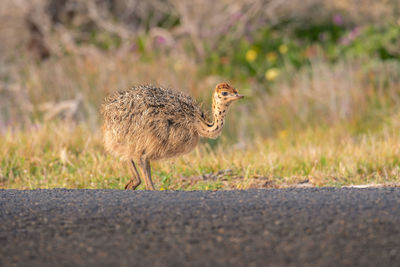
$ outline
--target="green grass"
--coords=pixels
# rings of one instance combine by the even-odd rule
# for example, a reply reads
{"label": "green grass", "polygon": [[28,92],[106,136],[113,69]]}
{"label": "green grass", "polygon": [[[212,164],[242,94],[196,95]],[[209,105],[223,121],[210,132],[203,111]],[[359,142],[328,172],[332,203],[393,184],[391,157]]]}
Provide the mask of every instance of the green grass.
{"label": "green grass", "polygon": [[[127,164],[105,153],[101,142],[99,108],[105,96],[116,90],[127,89],[136,84],[149,83],[166,86],[192,95],[207,111],[210,106],[212,90],[218,82],[228,82],[246,97],[231,106],[221,138],[203,141],[192,153],[171,160],[153,163],[153,179],[158,189],[197,190],[211,190],[299,186],[342,186],[354,184],[399,184],[400,81],[399,24],[395,2],[382,4],[367,0],[372,3],[358,15],[353,6],[340,4],[318,5],[321,12],[315,12],[315,3],[311,2],[299,11],[296,3],[280,6],[288,11],[275,13],[272,20],[266,12],[253,12],[260,3],[254,3],[252,8],[244,2],[231,9],[199,2],[190,20],[186,20],[186,1],[176,1],[164,10],[166,17],[152,26],[144,23],[132,28],[125,9],[108,9],[101,21],[128,30],[129,34],[99,25],[79,9],[71,13],[77,16],[53,24],[48,12],[37,3],[32,5],[43,43],[49,47],[50,55],[46,60],[41,59],[27,23],[29,13],[12,5],[13,1],[1,1],[8,13],[2,21],[8,26],[0,29],[5,49],[0,49],[0,179],[0,187],[25,189],[62,187],[75,188],[109,188],[122,189],[130,176]],[[156,18],[153,8],[145,9],[140,16],[143,20]],[[227,24],[226,19],[241,15],[228,27],[218,27]],[[123,11],[123,17],[111,12]],[[202,14],[207,14],[208,20],[204,20]],[[60,14],[65,11],[61,5]]]}
{"label": "green grass", "polygon": [[[390,184],[400,181],[400,139],[396,128],[388,128],[373,134],[363,134],[356,136],[344,133],[343,128],[331,129],[327,130],[319,129],[309,129],[302,132],[289,132],[274,138],[254,140],[245,150],[237,148],[225,141],[212,149],[204,142],[191,153],[171,160],[156,162],[152,165],[153,179],[158,190],[208,190],[280,187],[290,187],[306,182],[314,186],[341,186],[363,184]],[[45,124],[34,130],[9,132],[0,138],[0,188],[32,189],[39,188],[98,188],[123,189],[130,176],[127,164],[105,153],[102,147],[99,131],[93,132],[84,125],[75,126],[65,123]],[[143,183],[138,189],[144,189]]]}

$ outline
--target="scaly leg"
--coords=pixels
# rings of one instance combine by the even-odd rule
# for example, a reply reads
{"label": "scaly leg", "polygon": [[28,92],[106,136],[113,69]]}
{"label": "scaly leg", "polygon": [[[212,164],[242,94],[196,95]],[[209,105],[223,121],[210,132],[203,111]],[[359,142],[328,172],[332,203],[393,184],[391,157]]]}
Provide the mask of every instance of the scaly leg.
{"label": "scaly leg", "polygon": [[141,183],[140,176],[138,172],[135,164],[133,160],[131,160],[130,169],[133,177],[132,177],[130,181],[126,184],[125,189],[135,190]]}
{"label": "scaly leg", "polygon": [[151,172],[150,161],[142,158],[139,162],[139,165],[142,171],[146,186],[146,189],[149,190],[155,190],[154,186],[151,179]]}

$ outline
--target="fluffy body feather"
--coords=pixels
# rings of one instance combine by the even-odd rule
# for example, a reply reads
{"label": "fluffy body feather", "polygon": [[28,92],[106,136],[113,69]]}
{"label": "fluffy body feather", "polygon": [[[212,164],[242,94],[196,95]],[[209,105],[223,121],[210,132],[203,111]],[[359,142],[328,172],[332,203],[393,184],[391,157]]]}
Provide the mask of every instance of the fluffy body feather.
{"label": "fluffy body feather", "polygon": [[200,117],[204,117],[203,112],[192,98],[181,93],[175,92],[169,89],[156,87],[149,85],[143,85],[131,88],[130,90],[116,92],[107,98],[102,107],[102,111],[104,118],[103,131],[105,148],[110,152],[126,160],[132,159],[137,160],[144,157],[150,160],[157,160],[171,157],[186,153],[192,150],[197,144],[199,140],[199,135],[195,127],[196,119]]}

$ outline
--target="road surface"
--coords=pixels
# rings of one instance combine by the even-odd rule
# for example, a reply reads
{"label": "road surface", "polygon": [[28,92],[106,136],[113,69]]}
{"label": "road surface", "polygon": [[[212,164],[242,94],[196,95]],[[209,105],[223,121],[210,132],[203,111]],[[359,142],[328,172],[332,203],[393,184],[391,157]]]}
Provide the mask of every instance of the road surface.
{"label": "road surface", "polygon": [[23,191],[13,190],[0,190],[0,266],[295,266],[400,266],[400,188],[358,189],[318,188],[302,189],[281,189],[234,191],[200,192],[165,191],[75,190],[60,189]]}

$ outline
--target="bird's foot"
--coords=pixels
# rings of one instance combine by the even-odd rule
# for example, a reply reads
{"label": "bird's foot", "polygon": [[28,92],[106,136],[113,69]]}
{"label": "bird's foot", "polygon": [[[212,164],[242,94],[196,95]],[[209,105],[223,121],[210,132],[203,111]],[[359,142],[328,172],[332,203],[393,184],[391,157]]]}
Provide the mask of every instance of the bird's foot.
{"label": "bird's foot", "polygon": [[128,190],[135,190],[140,184],[140,182],[134,180],[130,180],[125,186],[125,189]]}

